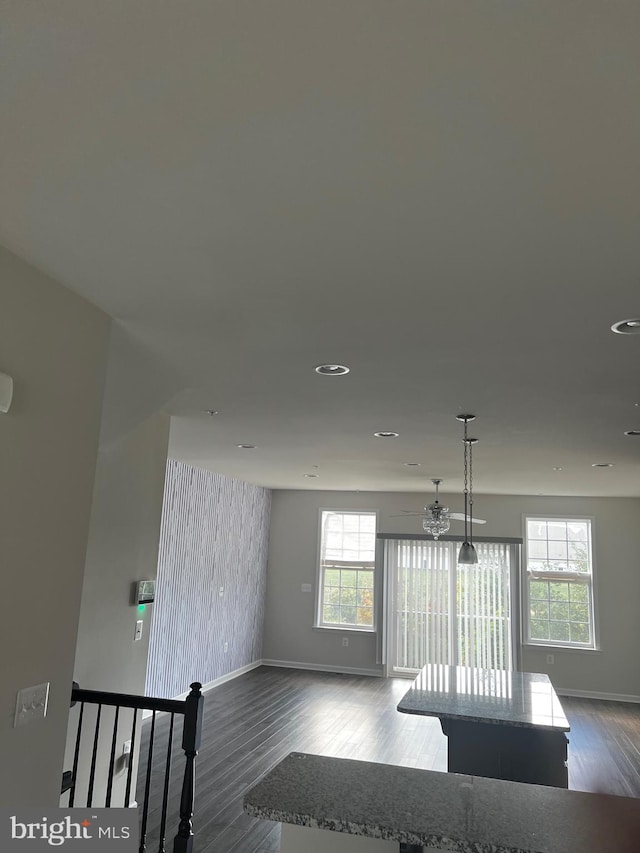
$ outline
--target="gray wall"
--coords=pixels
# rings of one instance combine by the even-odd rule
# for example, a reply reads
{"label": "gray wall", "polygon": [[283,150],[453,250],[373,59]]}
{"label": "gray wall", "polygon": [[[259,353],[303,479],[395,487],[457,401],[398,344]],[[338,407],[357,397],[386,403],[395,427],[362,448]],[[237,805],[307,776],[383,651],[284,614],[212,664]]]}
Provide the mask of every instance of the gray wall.
{"label": "gray wall", "polygon": [[158,585],[151,639],[146,689],[147,695],[173,697],[187,692],[189,683],[195,680],[205,684],[252,663],[261,657],[271,494],[269,490],[170,460],[167,466],[158,573]]}
{"label": "gray wall", "polygon": [[[525,647],[521,664],[526,671],[547,672],[560,689],[640,697],[640,671],[636,652],[640,639],[640,622],[637,615],[640,604],[640,499],[628,499],[525,496],[477,496],[473,514],[487,519],[487,524],[475,530],[483,535],[522,537],[522,514],[581,515],[594,517],[594,540],[601,652],[554,649],[555,663],[551,666],[546,663],[547,648]],[[267,659],[377,672],[375,637],[349,632],[349,648],[342,647],[343,631],[313,629],[314,593],[301,592],[301,583],[310,583],[315,591],[318,534],[318,513],[320,508],[378,510],[380,532],[422,533],[420,519],[390,518],[404,509],[420,510],[427,499],[416,494],[301,491],[273,491],[266,614],[263,657]],[[450,496],[447,503],[459,510],[461,496]],[[462,528],[452,528],[451,533],[462,533]]]}
{"label": "gray wall", "polygon": [[[9,413],[0,415],[0,532],[3,593],[0,603],[0,654],[2,658],[0,689],[0,803],[18,807],[35,804],[58,805],[78,620],[98,438],[110,319],[102,312],[4,250],[0,248],[0,370],[15,377],[14,403]],[[14,730],[13,721],[18,689],[47,681],[51,684],[48,717]]]}
{"label": "gray wall", "polygon": [[[162,505],[169,433],[169,416],[160,413],[138,426],[126,437],[100,449],[97,465],[74,672],[74,679],[87,689],[138,694],[144,693],[153,604],[140,614],[132,601],[132,586],[139,580],[156,578]],[[105,710],[100,726],[105,735],[100,745],[94,804],[102,805],[109,758],[111,730],[110,712]],[[87,709],[83,726],[86,735],[79,763],[77,801],[82,805],[90,760],[92,726],[88,725]],[[79,707],[70,712],[65,769],[72,768]],[[115,805],[123,805],[126,774],[124,762],[119,761],[112,799]],[[131,725],[125,712],[118,730],[117,756],[121,756],[124,742],[131,738]],[[135,622],[143,620],[142,640],[134,642]],[[68,799],[66,794],[60,802],[66,806]]]}

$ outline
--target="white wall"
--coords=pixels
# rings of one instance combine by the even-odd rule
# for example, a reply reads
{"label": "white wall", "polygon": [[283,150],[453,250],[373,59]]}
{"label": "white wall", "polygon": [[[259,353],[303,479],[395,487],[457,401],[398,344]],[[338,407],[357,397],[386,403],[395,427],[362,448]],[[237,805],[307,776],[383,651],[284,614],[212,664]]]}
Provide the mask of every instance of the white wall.
{"label": "white wall", "polygon": [[[4,250],[0,248],[0,370],[15,377],[14,402],[9,414],[0,414],[0,560],[3,594],[0,601],[0,654],[2,658],[0,689],[0,803],[17,807],[36,804],[57,806],[59,795],[77,628],[96,456],[110,319],[102,312]],[[22,728],[12,728],[18,689],[48,681],[51,685],[48,716]]]}
{"label": "white wall", "polygon": [[[640,499],[584,498],[529,496],[477,496],[473,514],[487,519],[487,524],[475,530],[485,536],[522,537],[522,514],[593,516],[601,652],[554,649],[555,665],[546,665],[547,650],[530,647],[523,649],[523,669],[548,673],[559,689],[640,697],[640,670],[635,659],[640,639],[640,621],[637,616],[640,597]],[[311,583],[315,590],[319,508],[379,510],[379,532],[396,533],[422,533],[420,519],[391,518],[405,509],[421,510],[427,498],[414,494],[360,492],[273,491],[264,647],[264,658],[377,672],[375,637],[349,632],[349,648],[342,648],[343,631],[313,629],[314,593],[301,593],[301,583]],[[460,496],[451,496],[446,502],[459,509]]]}
{"label": "white wall", "polygon": [[[159,413],[136,427],[129,435],[101,448],[97,465],[74,670],[74,678],[83,688],[143,695],[154,605],[149,605],[142,614],[132,601],[132,588],[138,580],[156,578],[164,482],[169,434],[169,416]],[[105,710],[101,724],[102,739],[98,759],[94,805],[103,805],[111,743],[112,723],[111,712]],[[91,737],[93,733],[86,710],[83,723],[84,735],[78,773],[77,804],[83,805],[90,760]],[[65,769],[72,770],[79,707],[70,712]],[[112,804],[123,805],[126,778],[124,762],[120,761],[114,783]],[[123,712],[118,731],[117,755],[121,756],[123,743],[131,738],[130,712]],[[134,642],[136,620],[143,620],[142,640]],[[68,794],[61,799],[62,806],[68,804]]]}

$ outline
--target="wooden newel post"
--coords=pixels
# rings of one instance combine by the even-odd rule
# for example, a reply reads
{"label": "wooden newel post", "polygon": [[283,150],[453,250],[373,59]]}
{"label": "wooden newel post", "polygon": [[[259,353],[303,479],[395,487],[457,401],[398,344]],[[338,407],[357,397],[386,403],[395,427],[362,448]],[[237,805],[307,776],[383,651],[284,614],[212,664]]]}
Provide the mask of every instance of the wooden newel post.
{"label": "wooden newel post", "polygon": [[195,760],[200,746],[204,700],[201,691],[202,684],[195,682],[190,685],[191,691],[186,700],[182,745],[186,760],[180,806],[180,821],[177,835],[174,840],[174,853],[192,853],[194,836],[192,819],[194,811],[195,783]]}

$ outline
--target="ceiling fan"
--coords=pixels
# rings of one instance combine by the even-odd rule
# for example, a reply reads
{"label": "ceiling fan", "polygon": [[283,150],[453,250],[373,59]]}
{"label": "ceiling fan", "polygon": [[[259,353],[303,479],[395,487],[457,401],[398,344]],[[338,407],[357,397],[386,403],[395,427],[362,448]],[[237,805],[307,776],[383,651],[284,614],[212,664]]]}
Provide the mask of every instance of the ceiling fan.
{"label": "ceiling fan", "polygon": [[[443,534],[449,530],[451,521],[464,521],[465,517],[464,513],[450,512],[448,507],[441,504],[439,500],[439,487],[442,482],[441,479],[434,478],[430,481],[435,485],[435,498],[434,502],[427,505],[422,512],[410,511],[402,511],[402,515],[390,517],[404,517],[415,516],[423,518],[423,529],[428,533],[433,534],[435,541]],[[469,517],[468,522],[479,524],[485,524],[487,520]]]}

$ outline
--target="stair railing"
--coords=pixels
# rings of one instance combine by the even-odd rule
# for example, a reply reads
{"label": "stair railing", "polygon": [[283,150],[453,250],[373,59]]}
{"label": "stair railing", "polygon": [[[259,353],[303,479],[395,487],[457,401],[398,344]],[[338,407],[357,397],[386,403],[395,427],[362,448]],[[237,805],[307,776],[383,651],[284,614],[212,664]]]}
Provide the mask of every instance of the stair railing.
{"label": "stair railing", "polygon": [[[199,682],[191,683],[189,695],[184,701],[81,689],[74,682],[71,705],[80,704],[72,771],[64,774],[62,792],[69,791],[69,807],[81,805],[86,807],[97,806],[94,799],[102,707],[114,707],[114,717],[104,807],[111,807],[114,781],[119,726],[121,722],[121,709],[133,709],[131,728],[131,742],[123,806],[130,806],[132,779],[139,715],[144,709],[152,712],[148,751],[143,808],[141,820],[139,853],[145,853],[146,847],[156,715],[161,712],[170,714],[168,743],[164,765],[163,797],[160,826],[160,841],[158,853],[166,853],[166,828],[175,716],[183,716],[182,746],[185,756],[185,763],[180,802],[180,820],[173,844],[173,853],[192,853],[194,840],[193,823],[195,788],[195,761],[200,746],[204,700]],[[86,705],[94,705],[97,709],[92,736],[93,740],[86,803],[76,803],[79,760]]]}

